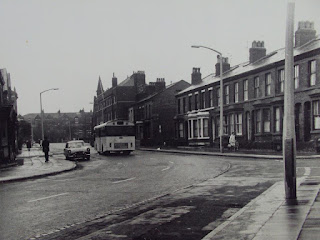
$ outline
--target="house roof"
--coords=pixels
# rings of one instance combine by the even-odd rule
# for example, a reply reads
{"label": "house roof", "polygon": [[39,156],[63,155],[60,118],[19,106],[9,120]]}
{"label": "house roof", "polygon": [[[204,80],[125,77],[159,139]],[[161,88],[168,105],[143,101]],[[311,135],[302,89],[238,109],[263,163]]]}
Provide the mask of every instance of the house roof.
{"label": "house roof", "polygon": [[[285,60],[285,48],[281,48],[272,52],[268,54],[264,57],[254,62],[250,63],[251,62],[246,62],[236,65],[232,67],[227,71],[223,73],[223,79],[225,79],[247,73],[269,65],[278,62]],[[199,84],[193,85],[185,89],[176,95],[180,95],[184,93],[189,92],[195,89],[203,87],[216,82],[220,81],[220,76],[217,76],[213,73],[203,78]],[[303,45],[294,49],[294,57],[311,51],[320,48],[320,38],[318,37]]]}
{"label": "house roof", "polygon": [[167,90],[172,87],[178,84],[179,83],[184,82],[190,85],[189,83],[184,80],[180,80],[180,81],[173,83],[167,86],[163,89],[160,91],[148,96],[148,97],[145,98],[140,100],[141,101],[136,102],[139,103],[140,103],[148,100]]}

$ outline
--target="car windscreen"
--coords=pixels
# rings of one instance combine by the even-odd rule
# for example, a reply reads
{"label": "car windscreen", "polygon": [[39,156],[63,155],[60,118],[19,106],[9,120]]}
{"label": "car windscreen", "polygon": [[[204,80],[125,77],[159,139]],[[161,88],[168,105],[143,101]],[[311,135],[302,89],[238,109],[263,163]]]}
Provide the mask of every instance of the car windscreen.
{"label": "car windscreen", "polygon": [[73,143],[69,143],[68,146],[70,148],[80,148],[84,146],[83,142],[75,142]]}

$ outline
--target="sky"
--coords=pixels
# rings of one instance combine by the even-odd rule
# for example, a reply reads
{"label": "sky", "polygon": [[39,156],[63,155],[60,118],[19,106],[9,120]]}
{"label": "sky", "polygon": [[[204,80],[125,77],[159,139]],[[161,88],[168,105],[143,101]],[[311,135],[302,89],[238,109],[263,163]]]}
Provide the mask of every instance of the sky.
{"label": "sky", "polygon": [[[167,86],[182,79],[191,82],[192,67],[199,67],[203,77],[215,72],[217,57],[214,52],[204,49],[193,49],[190,45],[203,45],[217,50],[227,57],[231,66],[248,61],[250,48],[253,41],[264,41],[268,53],[285,46],[286,11],[287,0],[158,0],[29,0],[0,0],[0,68],[6,68],[11,76],[12,85],[18,93],[18,114],[36,113],[40,111],[40,92],[53,88],[60,88],[56,91],[49,91],[42,94],[42,104],[45,112],[78,112],[81,108],[88,112],[94,108],[92,104],[100,75],[104,89],[110,88],[113,72],[118,79],[118,83],[137,71],[145,71],[147,83],[156,81],[157,78],[165,78]],[[313,21],[318,35],[320,31],[320,0],[295,0],[295,31],[299,21]]]}

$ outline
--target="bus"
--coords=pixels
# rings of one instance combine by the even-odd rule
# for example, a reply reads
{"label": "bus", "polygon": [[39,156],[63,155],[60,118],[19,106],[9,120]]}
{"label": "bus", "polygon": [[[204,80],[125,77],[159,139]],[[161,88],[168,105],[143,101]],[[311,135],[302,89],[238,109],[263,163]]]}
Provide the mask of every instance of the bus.
{"label": "bus", "polygon": [[99,125],[94,127],[95,140],[94,145],[95,148],[99,154],[122,153],[128,155],[135,150],[135,125],[131,122],[124,120],[112,120]]}

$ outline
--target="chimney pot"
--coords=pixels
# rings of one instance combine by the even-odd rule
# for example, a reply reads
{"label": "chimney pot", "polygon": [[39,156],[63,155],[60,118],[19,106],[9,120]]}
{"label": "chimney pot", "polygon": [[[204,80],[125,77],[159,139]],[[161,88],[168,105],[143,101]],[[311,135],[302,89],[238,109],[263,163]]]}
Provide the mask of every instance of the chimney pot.
{"label": "chimney pot", "polygon": [[316,38],[316,32],[314,29],[314,23],[309,21],[300,21],[298,24],[298,29],[295,33],[295,47],[297,47],[301,46],[310,41]]}
{"label": "chimney pot", "polygon": [[[222,71],[225,72],[229,70],[230,70],[230,65],[228,61],[228,58],[226,57],[222,57]],[[220,55],[218,55],[217,59],[217,63],[215,64],[216,72],[216,76],[219,76],[220,74]]]}
{"label": "chimney pot", "polygon": [[202,81],[201,76],[200,68],[193,68],[193,71],[191,75],[191,84],[198,84]]}
{"label": "chimney pot", "polygon": [[260,59],[265,56],[266,56],[266,48],[264,46],[264,41],[253,41],[252,44],[252,48],[249,49],[249,59],[250,63],[254,62]]}

